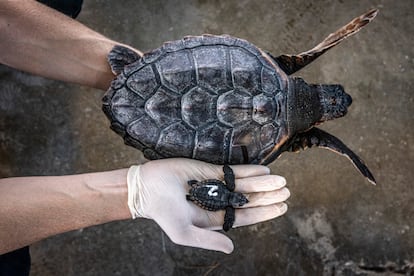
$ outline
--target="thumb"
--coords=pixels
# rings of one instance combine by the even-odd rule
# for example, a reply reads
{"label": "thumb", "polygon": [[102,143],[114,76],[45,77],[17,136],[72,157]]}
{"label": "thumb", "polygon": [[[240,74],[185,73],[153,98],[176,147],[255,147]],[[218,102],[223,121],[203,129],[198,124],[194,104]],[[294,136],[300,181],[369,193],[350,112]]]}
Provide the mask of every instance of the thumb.
{"label": "thumb", "polygon": [[192,225],[187,228],[179,235],[172,237],[170,237],[173,242],[178,244],[211,250],[220,251],[224,253],[229,254],[233,251],[234,247],[233,242],[225,235],[215,231],[204,229]]}

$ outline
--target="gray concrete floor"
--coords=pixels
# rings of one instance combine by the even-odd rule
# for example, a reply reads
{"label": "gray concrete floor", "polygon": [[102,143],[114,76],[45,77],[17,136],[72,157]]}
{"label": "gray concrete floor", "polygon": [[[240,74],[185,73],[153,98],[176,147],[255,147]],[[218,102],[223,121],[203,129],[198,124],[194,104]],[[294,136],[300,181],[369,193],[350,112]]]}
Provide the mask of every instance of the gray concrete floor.
{"label": "gray concrete floor", "polygon": [[[414,29],[414,0],[394,1],[377,0],[363,1],[248,1],[184,1],[119,1],[87,0],[78,21],[114,39],[134,46],[144,51],[158,47],[165,41],[177,39],[189,34],[226,33],[246,39],[276,55],[283,53],[297,53],[312,47],[332,31],[371,8],[380,8],[380,13],[374,21],[359,33],[332,50],[297,74],[313,83],[342,83],[354,100],[347,117],[324,124],[322,128],[340,137],[365,160],[377,179],[378,185],[374,187],[362,178],[347,159],[324,150],[311,149],[299,154],[285,154],[271,165],[272,172],[286,177],[291,191],[288,214],[279,219],[230,231],[236,250],[230,255],[179,246],[172,243],[154,222],[145,220],[117,222],[63,234],[42,241],[32,246],[32,275],[331,275],[414,274],[414,169],[413,91],[414,61],[413,39]],[[101,91],[45,79],[0,66],[0,176],[68,174],[114,169],[145,161],[140,152],[124,145],[122,139],[110,130],[108,122],[101,110]]]}

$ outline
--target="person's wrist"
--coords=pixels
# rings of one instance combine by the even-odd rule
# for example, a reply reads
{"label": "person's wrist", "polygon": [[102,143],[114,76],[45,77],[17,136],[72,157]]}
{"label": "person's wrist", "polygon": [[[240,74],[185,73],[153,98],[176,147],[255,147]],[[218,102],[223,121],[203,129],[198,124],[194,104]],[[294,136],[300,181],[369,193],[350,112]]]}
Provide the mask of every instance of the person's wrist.
{"label": "person's wrist", "polygon": [[127,186],[127,169],[121,169],[112,171],[99,173],[90,175],[86,181],[88,188],[97,191],[96,198],[92,203],[94,202],[98,205],[92,207],[96,210],[94,211],[100,213],[99,217],[105,222],[120,220],[131,218],[127,204],[128,191]]}
{"label": "person's wrist", "polygon": [[132,165],[128,170],[127,178],[128,194],[128,206],[132,219],[135,219],[141,216],[139,212],[139,180],[140,166]]}

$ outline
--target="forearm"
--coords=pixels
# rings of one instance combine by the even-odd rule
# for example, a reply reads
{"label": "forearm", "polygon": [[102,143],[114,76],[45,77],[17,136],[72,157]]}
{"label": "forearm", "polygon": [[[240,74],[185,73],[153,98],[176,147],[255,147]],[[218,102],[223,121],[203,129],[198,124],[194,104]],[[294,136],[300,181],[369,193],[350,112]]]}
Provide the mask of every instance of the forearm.
{"label": "forearm", "polygon": [[105,90],[109,87],[111,81],[114,77],[107,62],[107,55],[115,44],[120,44],[95,32],[78,22],[56,11],[34,1],[1,0],[0,5],[0,62],[11,67],[48,78],[80,84]]}
{"label": "forearm", "polygon": [[131,217],[127,204],[127,186],[126,181],[127,169],[106,172],[65,176],[25,177],[0,179],[0,254],[24,246],[53,235],[73,230],[117,220],[127,219]]}

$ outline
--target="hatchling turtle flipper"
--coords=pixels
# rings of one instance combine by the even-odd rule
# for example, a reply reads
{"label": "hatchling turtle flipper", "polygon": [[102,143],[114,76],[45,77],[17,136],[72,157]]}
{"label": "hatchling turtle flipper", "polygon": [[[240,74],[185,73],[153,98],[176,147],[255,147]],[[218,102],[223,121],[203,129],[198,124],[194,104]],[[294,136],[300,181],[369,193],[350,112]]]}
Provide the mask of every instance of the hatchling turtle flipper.
{"label": "hatchling turtle flipper", "polygon": [[336,153],[346,156],[352,163],[361,173],[364,176],[368,179],[368,181],[375,185],[376,181],[371,173],[368,168],[360,158],[340,140],[334,136],[320,129],[314,127],[306,132],[295,135],[294,141],[290,145],[289,151],[297,151],[304,148],[309,147],[315,146],[331,150]]}
{"label": "hatchling turtle flipper", "polygon": [[224,179],[228,189],[231,191],[234,191],[235,187],[235,176],[233,171],[230,166],[229,167],[226,163],[223,167],[224,177]]}
{"label": "hatchling turtle flipper", "polygon": [[111,67],[112,72],[117,75],[120,74],[125,66],[134,62],[141,58],[139,54],[132,50],[126,47],[119,45],[115,45],[112,49],[108,55],[108,61]]}
{"label": "hatchling turtle flipper", "polygon": [[227,232],[228,231],[232,228],[233,225],[235,220],[235,208],[228,206],[230,207],[226,207],[225,212],[224,222],[223,226],[223,230]]}
{"label": "hatchling turtle flipper", "polygon": [[187,182],[189,186],[193,187],[197,185],[199,181],[195,180],[188,180]]}
{"label": "hatchling turtle flipper", "polygon": [[281,55],[277,57],[273,57],[283,71],[289,75],[294,73],[309,64],[321,55],[331,48],[338,44],[346,38],[356,33],[363,27],[373,20],[378,12],[377,8],[371,10],[356,18],[355,18],[350,22],[325,38],[324,40],[313,48],[309,50],[296,55]]}

